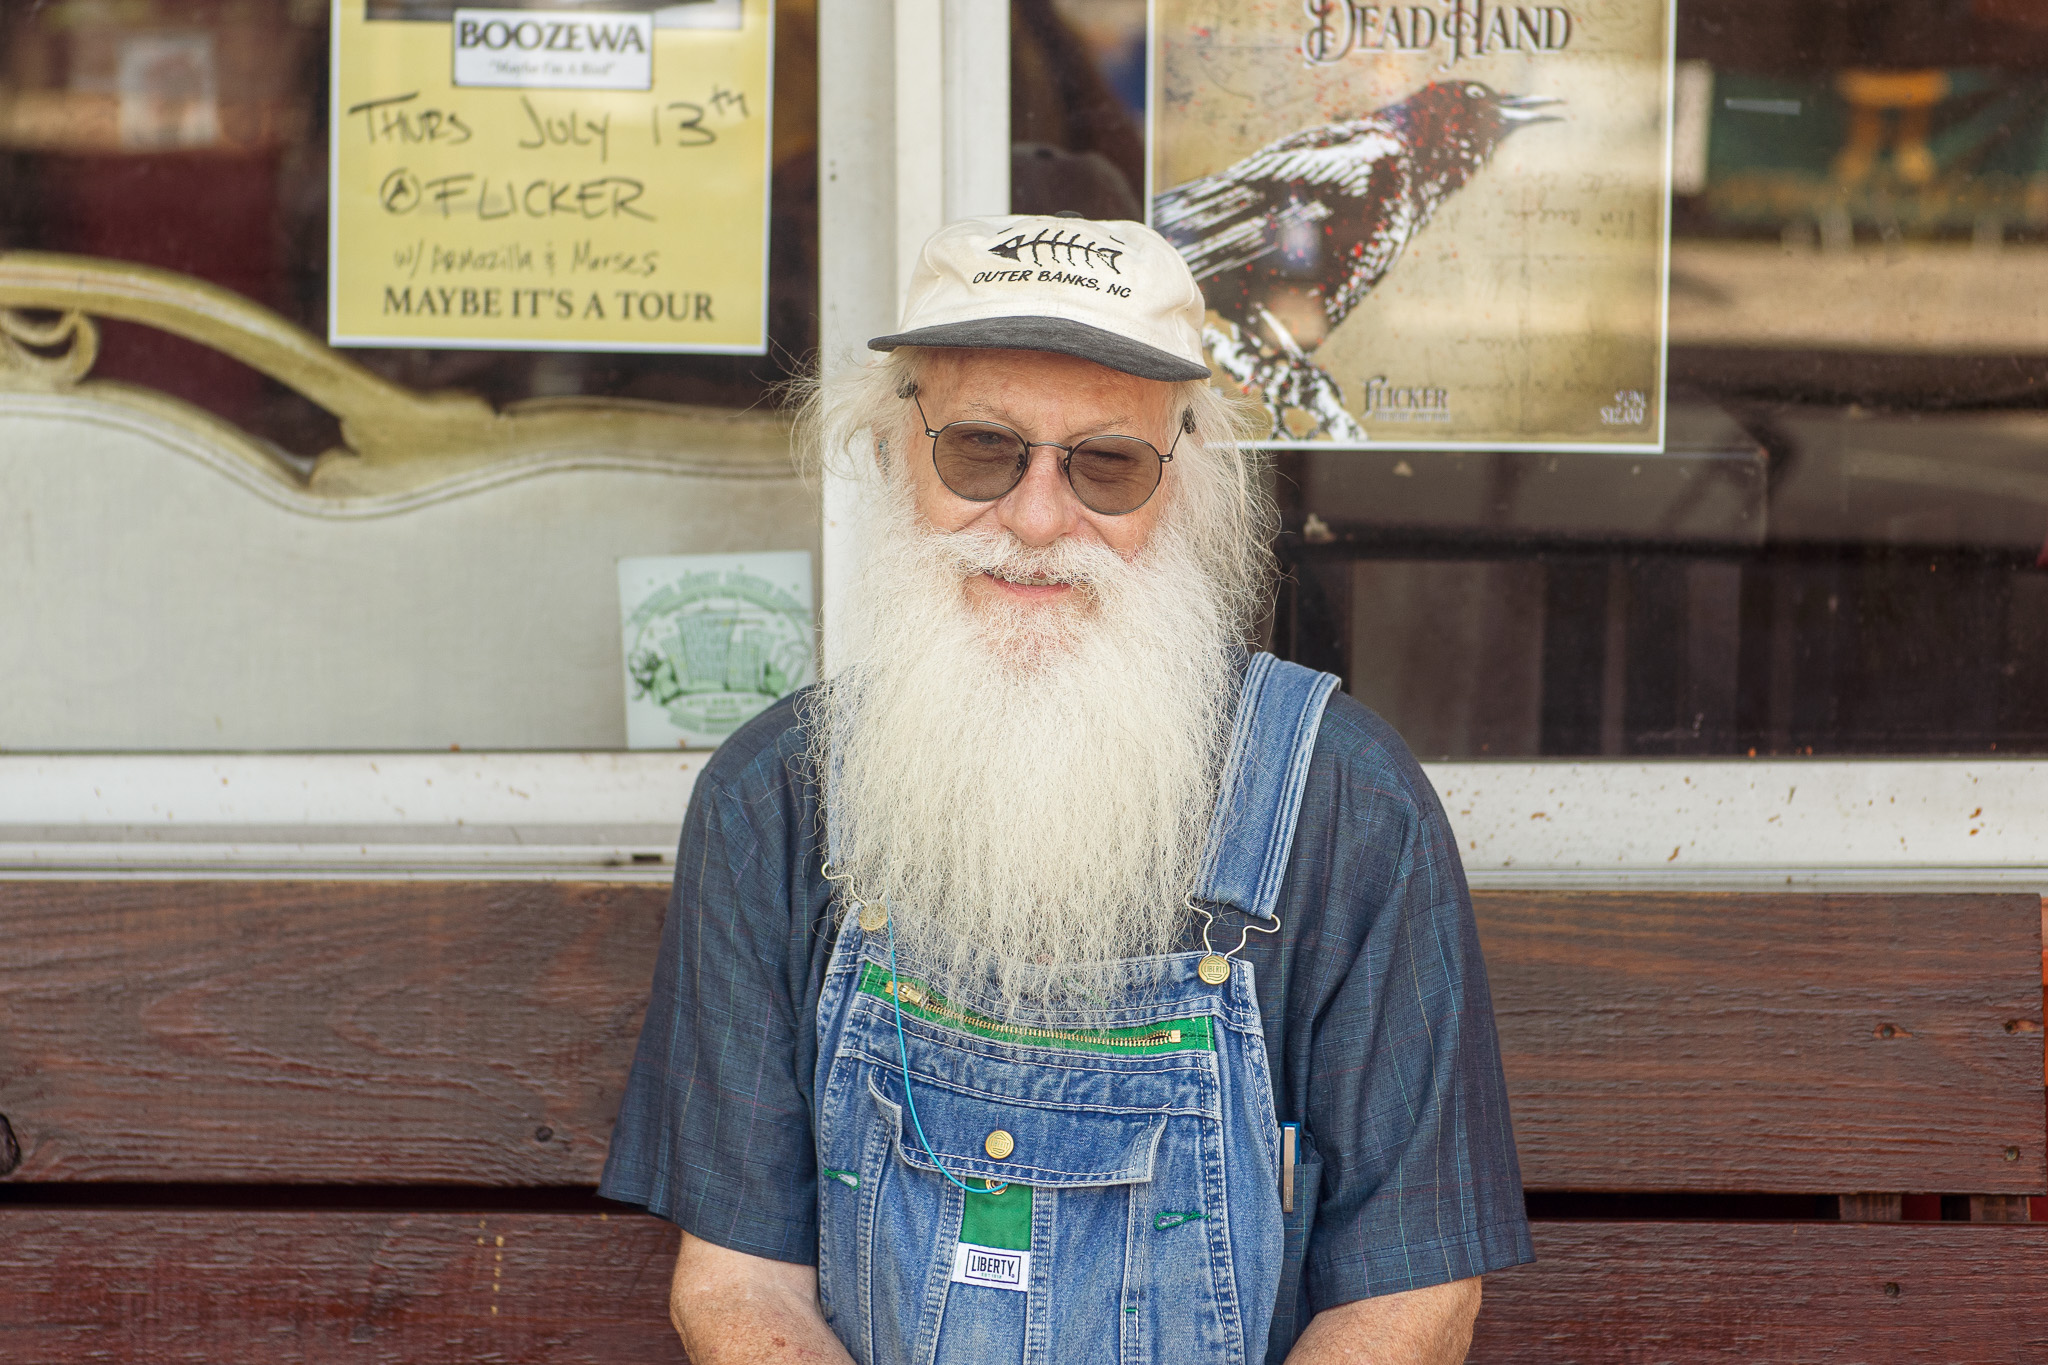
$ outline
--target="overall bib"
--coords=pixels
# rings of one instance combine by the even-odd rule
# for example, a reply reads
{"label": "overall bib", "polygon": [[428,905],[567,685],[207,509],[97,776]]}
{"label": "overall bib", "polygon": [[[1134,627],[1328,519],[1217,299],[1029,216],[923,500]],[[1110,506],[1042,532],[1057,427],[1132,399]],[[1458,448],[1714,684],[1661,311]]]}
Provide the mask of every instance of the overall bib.
{"label": "overall bib", "polygon": [[[888,931],[874,913],[844,922],[822,988],[815,1092],[820,1215],[819,1295],[827,1320],[859,1365],[1126,1365],[1264,1361],[1282,1269],[1281,1144],[1251,964],[1195,951],[1127,966],[1130,986],[1099,1006],[994,1018],[891,972]],[[1254,654],[1246,673],[1195,901],[1237,910],[1270,929],[1317,731],[1336,678]],[[906,1059],[916,1119],[905,1102]],[[928,1146],[967,1193],[935,1167]]]}

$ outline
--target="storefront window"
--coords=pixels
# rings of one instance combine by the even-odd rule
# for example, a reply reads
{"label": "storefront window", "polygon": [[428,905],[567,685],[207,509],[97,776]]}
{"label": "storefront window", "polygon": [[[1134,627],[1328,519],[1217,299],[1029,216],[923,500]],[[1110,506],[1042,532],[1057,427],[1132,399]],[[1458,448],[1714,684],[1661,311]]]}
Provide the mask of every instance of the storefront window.
{"label": "storefront window", "polygon": [[[57,0],[7,8],[0,50],[0,248],[64,252],[157,266],[215,283],[274,310],[319,337],[327,332],[329,3],[319,0]],[[758,357],[352,347],[349,354],[376,372],[419,390],[459,386],[499,405],[536,396],[591,395],[744,408],[759,403],[816,345],[815,35],[812,8],[801,0],[777,3],[769,329],[767,355]],[[278,384],[160,332],[114,324],[105,328],[96,375],[160,387],[311,455],[331,439],[331,425]]]}
{"label": "storefront window", "polygon": [[[2027,753],[2048,749],[2048,17],[2014,0],[1852,4],[1845,1],[1678,3],[1672,88],[1668,369],[1661,451],[1426,449],[1422,426],[1371,422],[1362,384],[1344,395],[1370,440],[1276,452],[1286,571],[1271,640],[1280,652],[1342,675],[1425,756]],[[1094,208],[1104,161],[1141,198],[1145,161],[1125,149],[1145,129],[1147,103],[1118,95],[1122,57],[1145,9],[1015,0],[1013,193],[1019,209]],[[1557,130],[1591,129],[1584,90],[1545,86],[1541,59],[1472,65],[1469,41],[1514,35],[1515,6],[1307,6],[1277,22],[1297,45],[1321,9],[1363,44],[1455,32],[1459,16],[1511,11],[1506,29],[1470,16],[1461,68],[1519,93],[1559,96]],[[1416,233],[1382,287],[1446,263],[1469,243],[1445,219]],[[1461,193],[1476,216],[1484,196],[1531,193],[1476,174]],[[1572,41],[1614,9],[1556,7],[1574,24]],[[1369,294],[1337,327],[1373,327]],[[1160,41],[1211,42],[1208,29],[1152,36]],[[1194,63],[1153,67],[1192,84]]]}
{"label": "storefront window", "polygon": [[[817,552],[816,502],[791,474],[773,394],[817,346],[815,8],[804,0],[508,6],[606,17],[609,32],[655,49],[656,74],[582,96],[545,79],[522,107],[517,73],[472,77],[454,117],[478,150],[479,183],[532,146],[574,140],[590,169],[522,194],[527,217],[552,212],[563,263],[607,269],[669,309],[710,316],[706,267],[633,202],[657,190],[619,163],[627,134],[677,152],[655,175],[692,176],[686,152],[717,116],[758,141],[753,204],[767,203],[766,262],[739,271],[767,301],[756,353],[591,349],[507,335],[473,345],[327,344],[330,330],[333,37],[342,21],[449,45],[454,6],[428,0],[170,0],[58,0],[0,8],[0,584],[1,750],[609,748],[627,745],[620,560],[710,553]],[[451,265],[446,298],[519,311],[522,279],[486,276],[500,242],[471,235],[425,246]],[[393,90],[395,113],[373,134],[401,150],[455,126],[410,90]],[[634,217],[667,257],[611,250],[584,223],[612,210]],[[759,81],[723,80],[708,53],[746,37],[763,55]],[[697,67],[689,100],[718,99],[713,115],[665,92],[661,62]],[[618,309],[616,279],[591,280],[596,306]],[[805,602],[777,600],[778,622],[809,610]],[[536,246],[501,231],[507,259]]]}

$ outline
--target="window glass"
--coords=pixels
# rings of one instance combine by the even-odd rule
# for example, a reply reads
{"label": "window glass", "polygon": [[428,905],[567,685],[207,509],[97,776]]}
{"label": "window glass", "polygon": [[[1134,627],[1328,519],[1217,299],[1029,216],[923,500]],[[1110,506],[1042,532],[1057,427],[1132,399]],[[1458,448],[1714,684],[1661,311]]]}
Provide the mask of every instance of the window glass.
{"label": "window glass", "polygon": [[[1274,456],[1285,575],[1271,632],[1277,652],[1342,674],[1348,689],[1387,716],[1422,755],[1450,756],[2040,753],[2048,741],[2048,289],[2048,12],[2022,0],[1680,0],[1676,15],[1666,431],[1661,453],[1415,449],[1389,437],[1355,449],[1285,449]],[[1013,0],[1014,201],[1020,211],[1097,210],[1123,191],[1142,198],[1144,98],[1132,95],[1126,55],[1145,30],[1145,8]]]}
{"label": "window glass", "polygon": [[[56,0],[5,7],[0,24],[0,248],[65,252],[158,266],[221,285],[325,337],[327,297],[329,4],[324,0]],[[815,31],[811,3],[782,0],[775,6],[776,50],[768,355],[759,357],[350,347],[350,355],[380,374],[416,388],[460,387],[502,404],[530,397],[584,394],[743,408],[760,402],[816,345]],[[104,328],[96,375],[150,385],[191,400],[298,452],[318,453],[333,437],[325,415],[273,381],[163,332],[115,323]]]}
{"label": "window glass", "polygon": [[[326,0],[51,0],[0,6],[0,580],[9,586],[0,607],[0,750],[624,748],[629,678],[621,629],[640,630],[642,651],[706,633],[622,621],[622,560],[633,560],[643,598],[674,586],[640,582],[670,556],[817,552],[815,500],[791,473],[772,394],[816,346],[816,10],[810,0],[519,4],[679,29],[774,25],[766,355],[328,345],[330,8]],[[637,673],[679,693],[732,690],[736,674],[790,674],[784,648],[771,671],[741,622],[696,664],[644,659]],[[439,0],[342,0],[352,15],[446,31],[451,7]],[[774,559],[776,628],[808,643],[809,575]],[[746,611],[702,584],[683,594],[704,611]],[[731,718],[707,702],[691,715]]]}

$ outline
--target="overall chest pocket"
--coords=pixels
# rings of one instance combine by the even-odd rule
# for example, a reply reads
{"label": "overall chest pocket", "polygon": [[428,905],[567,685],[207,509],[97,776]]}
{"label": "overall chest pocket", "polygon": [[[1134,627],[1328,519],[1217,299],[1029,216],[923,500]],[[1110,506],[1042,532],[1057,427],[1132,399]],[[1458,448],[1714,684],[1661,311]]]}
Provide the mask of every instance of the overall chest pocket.
{"label": "overall chest pocket", "polygon": [[904,1101],[902,1072],[878,1068],[869,1076],[869,1090],[897,1158],[912,1168],[937,1173],[934,1155],[956,1179],[977,1177],[998,1183],[1016,1182],[1047,1189],[1126,1185],[1150,1181],[1167,1117],[1166,1111],[1059,1107],[964,1089],[917,1076],[914,1117]]}
{"label": "overall chest pocket", "polygon": [[[1001,1036],[1000,1029],[1026,1030],[955,1010],[906,984],[905,1028],[899,1039],[892,1003],[864,999],[867,1087],[896,1154],[907,1166],[930,1172],[940,1163],[956,1177],[975,1176],[1051,1189],[1134,1184],[1152,1180],[1156,1153],[1172,1116],[1221,1119],[1213,1021],[1199,1015],[1088,1032],[1040,1027],[1020,1042]],[[905,1070],[913,1087],[906,1103]]]}

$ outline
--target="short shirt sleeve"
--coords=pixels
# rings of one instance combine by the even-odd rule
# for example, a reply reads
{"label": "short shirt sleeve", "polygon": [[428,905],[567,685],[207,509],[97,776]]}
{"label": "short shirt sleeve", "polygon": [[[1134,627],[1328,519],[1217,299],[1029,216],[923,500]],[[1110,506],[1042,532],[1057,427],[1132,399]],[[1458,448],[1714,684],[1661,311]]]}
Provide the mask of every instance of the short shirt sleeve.
{"label": "short shirt sleeve", "polygon": [[1307,1247],[1303,1286],[1311,1313],[1354,1300],[1468,1278],[1533,1259],[1488,984],[1466,883],[1448,820],[1426,778],[1393,731],[1356,702],[1334,698],[1304,800],[1282,913],[1292,908],[1305,925],[1288,962],[1283,1112],[1301,1116],[1320,1165],[1320,1198]]}
{"label": "short shirt sleeve", "polygon": [[724,745],[699,779],[686,818],[650,998],[599,1190],[606,1197],[642,1206],[699,1237],[739,1251],[780,1261],[813,1264],[817,1255],[815,1163],[811,1118],[812,1061],[815,1055],[813,960],[821,950],[806,863],[814,825],[790,704],[786,702],[753,721]]}

